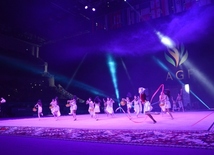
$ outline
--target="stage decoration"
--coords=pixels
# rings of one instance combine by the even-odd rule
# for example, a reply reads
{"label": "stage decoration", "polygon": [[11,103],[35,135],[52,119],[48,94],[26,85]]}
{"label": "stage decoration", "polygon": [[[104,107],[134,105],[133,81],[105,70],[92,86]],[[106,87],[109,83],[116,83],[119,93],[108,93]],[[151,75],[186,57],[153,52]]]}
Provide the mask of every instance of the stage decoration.
{"label": "stage decoration", "polygon": [[164,53],[166,60],[174,66],[177,67],[184,63],[187,60],[188,56],[188,51],[186,50],[185,49],[183,44],[179,45],[181,46],[178,45],[176,49],[176,47],[171,48],[167,48],[167,51],[169,51]]}
{"label": "stage decoration", "polygon": [[0,135],[21,136],[36,138],[45,138],[63,140],[79,141],[88,142],[106,143],[111,144],[124,144],[129,145],[150,146],[167,147],[188,148],[192,148],[197,149],[195,148],[206,149],[214,149],[214,141],[213,143],[214,135],[214,130],[210,131],[205,130],[199,131],[192,131],[186,130],[182,131],[176,130],[170,131],[172,130],[160,130],[156,129],[152,130],[139,130],[117,129],[78,129],[68,128],[34,127],[9,126],[0,126]]}

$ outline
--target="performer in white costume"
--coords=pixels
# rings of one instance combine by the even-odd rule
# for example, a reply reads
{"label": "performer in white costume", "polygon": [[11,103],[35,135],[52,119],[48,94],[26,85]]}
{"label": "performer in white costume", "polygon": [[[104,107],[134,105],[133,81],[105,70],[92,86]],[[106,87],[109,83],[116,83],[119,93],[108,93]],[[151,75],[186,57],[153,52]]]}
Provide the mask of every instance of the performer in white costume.
{"label": "performer in white costume", "polygon": [[108,97],[106,101],[106,109],[105,109],[108,117],[108,115],[113,115],[114,113],[113,106],[114,100]]}
{"label": "performer in white costume", "polygon": [[101,101],[97,95],[94,100],[95,107],[94,110],[94,116],[93,116],[98,122],[98,115],[100,112],[100,105]]}
{"label": "performer in white costume", "polygon": [[132,100],[131,102],[129,97],[125,97],[127,98],[122,98],[122,102],[123,101],[126,103],[128,116],[131,117],[131,112],[132,104]]}
{"label": "performer in white costume", "polygon": [[70,107],[70,111],[69,115],[72,115],[74,119],[75,122],[77,118],[76,117],[77,105],[76,101],[77,103],[77,97],[75,96],[74,95],[72,99],[67,101],[67,103],[68,103]]}
{"label": "performer in white costume", "polygon": [[40,116],[43,116],[42,110],[43,111],[42,107],[42,103],[41,100],[38,100],[36,105],[33,107],[39,110],[37,110],[38,112],[38,117],[40,121]]}
{"label": "performer in white costume", "polygon": [[0,105],[0,113],[1,111],[1,104],[6,103],[6,100],[2,97],[1,96]]}
{"label": "performer in white costume", "polygon": [[50,104],[50,108],[51,112],[56,120],[58,120],[58,117],[62,114],[60,112],[60,108],[58,104],[57,99],[52,99],[51,103]]}
{"label": "performer in white costume", "polygon": [[172,119],[174,119],[170,111],[171,105],[170,100],[169,102],[170,95],[169,94],[169,90],[167,94],[167,90],[165,93],[163,92],[162,91],[159,97],[161,110],[165,113],[168,113]]}
{"label": "performer in white costume", "polygon": [[90,98],[86,101],[86,105],[87,103],[89,105],[88,110],[89,113],[92,118],[94,114],[94,107],[95,105],[91,98]]}
{"label": "performer in white costume", "polygon": [[[138,117],[140,112],[140,105],[141,105],[141,101],[139,100],[138,96],[135,95],[133,101],[132,102],[134,104],[134,111],[135,111],[136,115]],[[141,107],[141,108],[143,108]],[[141,110],[142,110],[142,109]]]}
{"label": "performer in white costume", "polygon": [[181,94],[178,94],[177,99],[176,97],[176,101],[178,104],[178,110],[181,111],[181,109],[184,113],[184,108],[182,100],[182,98]]}

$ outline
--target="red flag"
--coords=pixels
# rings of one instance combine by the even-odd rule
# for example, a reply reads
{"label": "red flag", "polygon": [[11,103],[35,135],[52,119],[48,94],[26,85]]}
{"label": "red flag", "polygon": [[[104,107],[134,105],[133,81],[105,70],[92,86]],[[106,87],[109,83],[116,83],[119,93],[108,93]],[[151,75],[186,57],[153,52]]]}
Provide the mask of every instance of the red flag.
{"label": "red flag", "polygon": [[160,0],[151,0],[150,3],[151,10],[151,14],[152,18],[157,18],[161,16],[161,15]]}

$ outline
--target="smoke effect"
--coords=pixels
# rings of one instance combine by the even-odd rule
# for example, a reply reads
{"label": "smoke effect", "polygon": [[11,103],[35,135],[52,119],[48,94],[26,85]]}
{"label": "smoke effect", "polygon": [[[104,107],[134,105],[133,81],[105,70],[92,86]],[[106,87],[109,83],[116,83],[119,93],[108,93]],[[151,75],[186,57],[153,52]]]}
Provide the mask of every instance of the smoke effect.
{"label": "smoke effect", "polygon": [[130,26],[116,30],[110,30],[102,32],[93,33],[85,34],[85,35],[73,38],[64,42],[60,42],[54,45],[51,45],[51,49],[49,48],[53,55],[52,58],[55,57],[64,61],[77,61],[83,57],[87,53],[93,54],[98,53],[109,53],[120,56],[136,56],[143,55],[149,53],[154,53],[159,52],[165,50],[165,46],[161,44],[161,43],[158,37],[155,33],[155,31],[159,31],[172,39],[177,42],[190,43],[198,42],[209,35],[210,35],[212,28],[214,25],[214,6],[209,6],[205,7],[195,7],[190,10],[183,12],[179,14],[175,14],[170,16],[163,17],[143,23]]}
{"label": "smoke effect", "polygon": [[213,24],[214,22],[214,6],[210,6],[205,8],[195,7],[181,15],[176,17],[176,16],[173,17],[171,21],[168,25],[166,29],[167,30],[166,33],[170,35],[173,39],[182,41],[183,42],[196,42],[202,38],[210,33],[209,30],[210,29],[214,26]]}

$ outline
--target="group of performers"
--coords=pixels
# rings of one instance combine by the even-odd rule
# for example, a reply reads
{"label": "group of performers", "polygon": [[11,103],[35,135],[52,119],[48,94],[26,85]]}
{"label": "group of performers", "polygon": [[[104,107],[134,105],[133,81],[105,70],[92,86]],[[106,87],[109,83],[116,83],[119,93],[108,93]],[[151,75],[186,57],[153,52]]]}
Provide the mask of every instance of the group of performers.
{"label": "group of performers", "polygon": [[[126,105],[127,109],[127,113],[130,119],[131,117],[131,110],[133,106],[134,108],[134,113],[136,114],[137,118],[141,112],[142,114],[142,112],[150,118],[153,122],[153,123],[157,123],[157,122],[153,117],[151,112],[153,108],[150,102],[147,98],[145,91],[145,88],[139,86],[138,90],[139,96],[135,95],[132,101],[130,97],[122,98],[121,102],[119,107],[124,106]],[[95,119],[96,120],[98,120],[98,115],[100,112],[101,99],[97,96],[96,96],[93,101],[91,97],[86,101],[86,105],[88,105],[88,111],[91,117]],[[172,118],[170,119],[175,119],[170,111],[171,107],[171,104],[169,100],[170,98],[170,93],[166,91],[161,91],[160,95],[159,96],[159,105],[163,113],[167,113]],[[68,100],[67,101],[66,107],[69,107],[70,109],[69,115],[73,115],[73,120],[76,121],[77,119],[76,110],[77,112],[77,100],[78,100],[76,96],[73,96],[72,99]],[[113,116],[114,112],[113,106],[115,102],[112,98],[108,97],[105,99],[107,100],[103,99],[104,107],[104,111],[109,117],[109,115]],[[52,100],[50,104],[50,109],[52,114],[56,120],[57,120],[60,115],[61,115],[60,110],[60,108],[58,104],[58,99],[57,97],[53,99]],[[41,100],[38,100],[37,104],[33,107],[35,112],[37,108],[38,114],[38,118],[43,115],[42,110],[42,104]],[[182,103],[180,93],[175,101],[179,104],[179,108],[183,108],[183,104]]]}

